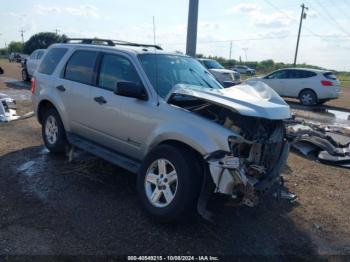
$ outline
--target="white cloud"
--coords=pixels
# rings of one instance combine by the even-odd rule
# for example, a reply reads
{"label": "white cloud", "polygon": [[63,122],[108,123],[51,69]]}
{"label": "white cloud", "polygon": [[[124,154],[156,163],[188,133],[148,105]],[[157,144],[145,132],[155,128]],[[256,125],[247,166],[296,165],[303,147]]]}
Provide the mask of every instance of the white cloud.
{"label": "white cloud", "polygon": [[288,26],[294,21],[291,17],[295,17],[291,12],[282,10],[282,12],[272,12],[264,10],[259,6],[255,4],[251,3],[241,3],[229,9],[229,14],[235,14],[240,13],[250,18],[255,26],[262,27],[267,27],[276,28]]}
{"label": "white cloud", "polygon": [[308,11],[307,13],[307,17],[310,18],[318,18],[318,14],[314,11]]}
{"label": "white cloud", "polygon": [[99,18],[100,16],[98,13],[98,9],[96,6],[90,5],[82,5],[78,7],[66,7],[65,10],[67,12],[71,14],[71,15],[80,16],[84,16],[88,17]]}
{"label": "white cloud", "polygon": [[286,29],[274,29],[272,30],[267,31],[260,33],[259,32],[259,37],[264,38],[275,38],[273,37],[281,38],[288,37],[290,35],[290,31]]}
{"label": "white cloud", "polygon": [[288,26],[294,21],[286,15],[285,15],[281,13],[273,13],[267,14],[260,12],[255,12],[250,15],[253,20],[255,25],[261,27],[270,27],[275,28]]}
{"label": "white cloud", "polygon": [[248,3],[241,3],[237,5],[236,5],[229,9],[229,13],[249,13],[251,12],[260,10],[260,6],[259,8],[256,4]]}
{"label": "white cloud", "polygon": [[55,13],[59,13],[63,10],[60,7],[56,6],[46,6],[42,5],[38,4],[40,5],[36,5],[34,8],[38,14],[42,14],[40,15],[51,13],[49,14]]}
{"label": "white cloud", "polygon": [[35,9],[38,14],[43,15],[58,14],[63,13],[75,16],[89,17],[96,18],[100,18],[100,16],[98,12],[99,10],[96,6],[86,4],[88,5],[72,6],[63,6],[65,7],[55,5],[55,6],[36,5],[34,9]]}

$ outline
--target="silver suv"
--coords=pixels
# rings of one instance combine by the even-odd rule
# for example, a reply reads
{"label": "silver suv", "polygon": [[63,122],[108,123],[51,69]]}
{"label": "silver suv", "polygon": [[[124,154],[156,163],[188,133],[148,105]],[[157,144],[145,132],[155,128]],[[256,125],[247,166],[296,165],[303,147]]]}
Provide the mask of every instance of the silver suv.
{"label": "silver suv", "polygon": [[225,90],[199,62],[188,56],[164,52],[160,47],[111,40],[71,39],[65,43],[55,44],[49,48],[32,80],[33,105],[38,119],[42,126],[42,134],[45,145],[53,153],[63,153],[73,145],[138,174],[137,188],[142,205],[149,214],[162,221],[185,220],[197,209],[202,216],[206,214],[206,200],[211,193],[219,193],[231,196],[239,203],[254,206],[265,193],[280,183],[280,172],[288,156],[289,148],[284,136],[283,119],[291,118],[289,106],[271,89],[262,83],[255,85],[239,85]]}

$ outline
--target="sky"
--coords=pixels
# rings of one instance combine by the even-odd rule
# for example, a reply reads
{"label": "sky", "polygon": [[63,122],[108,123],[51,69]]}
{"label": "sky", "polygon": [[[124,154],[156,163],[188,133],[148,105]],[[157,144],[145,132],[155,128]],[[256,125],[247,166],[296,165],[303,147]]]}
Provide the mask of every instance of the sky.
{"label": "sky", "polygon": [[[272,59],[279,62],[293,63],[302,3],[308,7],[307,16],[303,21],[298,58],[298,63],[305,63],[317,65],[329,69],[350,71],[350,0],[214,0],[199,0],[197,52],[205,55],[220,56],[230,59],[230,48],[232,59],[247,61],[260,61],[266,59]],[[188,0],[62,0],[58,1],[42,0],[20,0],[14,1],[0,0],[0,19],[1,23],[0,32],[0,48],[12,41],[21,41],[20,30],[24,30],[24,41],[28,40],[31,35],[42,31],[53,32],[57,29],[60,34],[65,34],[70,37],[94,37],[115,39],[145,43],[153,43],[153,16],[155,20],[156,43],[161,45],[165,50],[185,52],[186,34],[188,11]]]}

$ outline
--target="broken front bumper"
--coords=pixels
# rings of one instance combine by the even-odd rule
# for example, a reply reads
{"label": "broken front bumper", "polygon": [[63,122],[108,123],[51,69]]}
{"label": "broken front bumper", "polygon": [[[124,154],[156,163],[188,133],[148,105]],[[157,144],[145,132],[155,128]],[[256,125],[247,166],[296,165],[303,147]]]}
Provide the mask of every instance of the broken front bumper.
{"label": "broken front bumper", "polygon": [[[287,141],[283,141],[282,149],[280,151],[278,158],[273,167],[268,173],[265,174],[261,180],[247,174],[247,170],[248,166],[245,159],[228,155],[224,153],[216,152],[208,156],[206,159],[209,165],[210,174],[215,186],[214,193],[220,193],[230,195],[235,199],[240,198],[243,204],[250,206],[254,206],[258,204],[259,198],[269,192],[274,185],[280,181],[280,174],[287,161],[289,150],[289,145]],[[256,165],[250,165],[249,168],[255,168],[256,170],[263,168]]]}

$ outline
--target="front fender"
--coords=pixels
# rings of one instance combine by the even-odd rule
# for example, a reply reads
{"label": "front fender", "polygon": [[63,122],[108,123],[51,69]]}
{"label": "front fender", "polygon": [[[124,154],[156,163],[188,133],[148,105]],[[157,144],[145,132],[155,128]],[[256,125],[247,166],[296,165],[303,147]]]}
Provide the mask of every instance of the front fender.
{"label": "front fender", "polygon": [[176,123],[176,125],[172,124],[163,125],[153,131],[146,143],[145,154],[164,141],[173,140],[181,142],[191,147],[197,151],[204,156],[215,151],[221,150],[229,152],[228,137],[236,134],[231,131],[219,125],[215,126],[215,130],[209,127],[203,128],[199,128],[194,125],[188,125]]}

